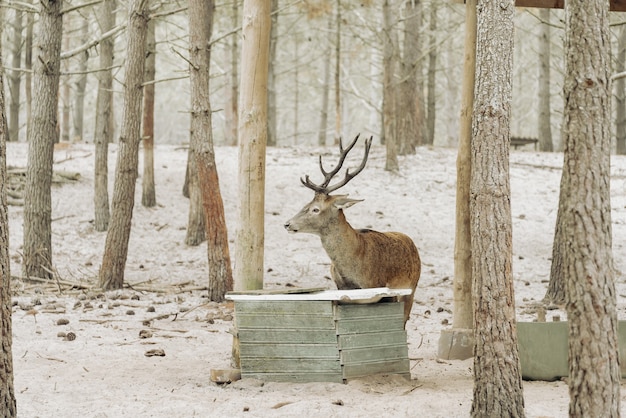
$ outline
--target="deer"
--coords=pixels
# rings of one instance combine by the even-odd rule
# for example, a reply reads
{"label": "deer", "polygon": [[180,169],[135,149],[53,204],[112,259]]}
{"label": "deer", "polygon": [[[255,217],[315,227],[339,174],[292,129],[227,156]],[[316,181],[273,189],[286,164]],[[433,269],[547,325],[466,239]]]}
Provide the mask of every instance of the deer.
{"label": "deer", "polygon": [[319,164],[324,180],[321,184],[314,184],[308,175],[300,179],[302,184],[315,192],[313,200],[308,203],[292,218],[283,225],[289,233],[307,233],[319,236],[323,247],[332,262],[330,270],[332,279],[339,290],[383,287],[411,289],[411,294],[398,298],[404,302],[404,315],[405,325],[409,319],[415,292],[421,273],[421,262],[418,250],[411,238],[401,232],[380,232],[368,229],[354,229],[347,220],[344,214],[344,210],[364,200],[350,199],[347,194],[330,194],[341,188],[363,171],[366,165],[373,137],[365,140],[364,156],[360,165],[353,171],[346,169],[344,178],[332,185],[330,183],[339,172],[347,156],[357,143],[360,135],[357,135],[353,141],[344,149],[340,138],[339,145],[340,157],[334,169],[326,171],[320,154]]}

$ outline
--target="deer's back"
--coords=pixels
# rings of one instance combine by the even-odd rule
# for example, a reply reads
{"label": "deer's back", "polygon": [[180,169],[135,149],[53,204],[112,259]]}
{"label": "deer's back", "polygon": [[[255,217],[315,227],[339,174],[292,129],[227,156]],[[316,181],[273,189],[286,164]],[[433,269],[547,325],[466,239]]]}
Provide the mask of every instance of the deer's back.
{"label": "deer's back", "polygon": [[[334,268],[347,284],[345,288],[359,287],[364,288],[378,287],[409,288],[414,289],[418,282],[421,270],[421,263],[418,251],[412,240],[407,235],[397,232],[381,232],[365,229],[357,231],[359,243],[357,253],[342,263],[335,262]],[[340,287],[341,283],[336,283]]]}

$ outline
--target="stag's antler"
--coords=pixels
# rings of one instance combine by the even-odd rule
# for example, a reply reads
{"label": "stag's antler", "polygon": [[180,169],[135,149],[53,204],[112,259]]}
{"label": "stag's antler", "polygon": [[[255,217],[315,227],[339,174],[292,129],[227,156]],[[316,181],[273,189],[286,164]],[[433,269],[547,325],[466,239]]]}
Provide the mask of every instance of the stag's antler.
{"label": "stag's antler", "polygon": [[348,154],[358,141],[360,134],[358,134],[352,142],[344,149],[340,138],[340,158],[338,163],[332,171],[328,172],[324,169],[322,161],[322,156],[319,157],[319,163],[320,169],[325,178],[324,182],[318,185],[311,182],[308,175],[305,175],[305,179],[301,178],[301,182],[307,187],[313,190],[317,193],[325,194],[327,195],[336,190],[344,186],[353,178],[363,170],[366,164],[373,137],[371,137],[365,141],[365,151],[363,159],[360,165],[352,174],[349,169],[346,169],[346,173],[343,180],[331,186],[329,186],[332,179],[340,170]]}

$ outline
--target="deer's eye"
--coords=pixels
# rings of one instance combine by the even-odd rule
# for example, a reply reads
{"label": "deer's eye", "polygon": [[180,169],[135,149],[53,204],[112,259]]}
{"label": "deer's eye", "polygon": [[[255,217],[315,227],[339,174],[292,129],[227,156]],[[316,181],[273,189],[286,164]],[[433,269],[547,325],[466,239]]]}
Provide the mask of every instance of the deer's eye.
{"label": "deer's eye", "polygon": [[311,209],[311,212],[315,214],[318,214],[320,211],[321,210],[317,207],[315,207]]}

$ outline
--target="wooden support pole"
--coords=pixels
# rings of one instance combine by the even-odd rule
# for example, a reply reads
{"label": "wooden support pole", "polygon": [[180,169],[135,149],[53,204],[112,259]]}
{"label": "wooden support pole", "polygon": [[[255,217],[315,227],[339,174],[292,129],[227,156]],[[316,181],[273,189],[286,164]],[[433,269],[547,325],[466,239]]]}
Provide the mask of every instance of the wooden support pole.
{"label": "wooden support pole", "polygon": [[476,10],[477,0],[466,0],[466,9],[464,57],[459,142],[457,161],[456,229],[455,235],[453,296],[454,300],[452,330],[443,330],[440,338],[438,354],[440,358],[451,359],[464,359],[472,356],[473,344],[472,264],[471,253],[470,220],[469,206],[470,192],[471,158],[472,118],[474,96],[475,73],[476,61]]}

